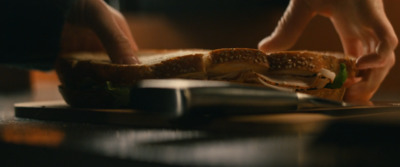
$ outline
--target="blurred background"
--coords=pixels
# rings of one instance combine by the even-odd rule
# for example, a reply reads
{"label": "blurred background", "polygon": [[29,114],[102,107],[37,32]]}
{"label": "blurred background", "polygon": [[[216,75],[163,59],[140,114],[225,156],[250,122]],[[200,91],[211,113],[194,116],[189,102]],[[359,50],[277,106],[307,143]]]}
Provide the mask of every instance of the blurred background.
{"label": "blurred background", "polygon": [[[161,49],[194,48],[213,49],[231,47],[237,47],[256,48],[259,41],[272,32],[283,13],[289,1],[285,0],[174,0],[109,0],[108,3],[121,11],[124,15],[129,23],[133,35],[138,45],[142,49]],[[316,16],[310,23],[297,43],[291,50],[343,51],[340,41],[330,21],[320,16]],[[28,83],[17,86],[30,89],[37,95],[37,100],[47,99],[55,97],[59,97],[57,89],[58,81],[54,71],[47,72],[35,71],[26,72],[10,69],[0,69],[0,74],[4,74],[12,72],[17,72],[23,79],[19,83]],[[396,73],[400,71],[400,67],[398,62],[392,70],[373,99],[373,100],[400,101],[400,80]],[[397,33],[400,29],[400,14],[397,9],[400,7],[400,1],[394,0],[384,0],[387,14],[393,25]],[[11,85],[6,82],[2,82],[1,90],[11,90],[6,87]],[[45,93],[40,90],[48,89],[55,90]],[[400,52],[396,50],[397,56]],[[5,77],[0,75],[1,79]]]}

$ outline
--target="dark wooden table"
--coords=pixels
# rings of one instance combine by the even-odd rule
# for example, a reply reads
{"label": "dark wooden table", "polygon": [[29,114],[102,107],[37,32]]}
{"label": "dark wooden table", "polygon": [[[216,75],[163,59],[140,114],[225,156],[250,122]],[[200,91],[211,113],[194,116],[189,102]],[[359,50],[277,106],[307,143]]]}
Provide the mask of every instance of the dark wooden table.
{"label": "dark wooden table", "polygon": [[303,113],[224,117],[203,118],[200,122],[188,122],[172,126],[158,124],[150,119],[146,122],[139,125],[131,124],[119,124],[114,121],[99,122],[88,119],[81,119],[61,121],[32,119],[15,117],[14,102],[37,101],[31,91],[11,94],[0,94],[0,166],[126,166],[130,165],[141,166],[396,166],[400,165],[399,155],[400,151],[400,110],[395,108],[385,109],[381,111],[362,110],[358,113],[348,114]]}

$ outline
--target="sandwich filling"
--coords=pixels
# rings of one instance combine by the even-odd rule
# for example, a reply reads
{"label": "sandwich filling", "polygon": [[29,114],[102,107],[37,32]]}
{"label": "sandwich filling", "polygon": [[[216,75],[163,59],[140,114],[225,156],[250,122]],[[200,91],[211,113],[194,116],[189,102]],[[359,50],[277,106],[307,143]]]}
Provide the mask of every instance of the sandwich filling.
{"label": "sandwich filling", "polygon": [[294,72],[288,71],[276,73],[269,73],[264,75],[259,73],[256,74],[258,78],[257,78],[260,83],[266,86],[271,87],[277,89],[282,89],[290,91],[308,90],[312,90],[324,88],[329,88],[334,89],[342,87],[342,86],[347,78],[347,74],[346,65],[342,63],[340,66],[340,71],[337,75],[334,72],[327,69],[323,68],[317,73],[304,72],[302,73],[298,71]]}

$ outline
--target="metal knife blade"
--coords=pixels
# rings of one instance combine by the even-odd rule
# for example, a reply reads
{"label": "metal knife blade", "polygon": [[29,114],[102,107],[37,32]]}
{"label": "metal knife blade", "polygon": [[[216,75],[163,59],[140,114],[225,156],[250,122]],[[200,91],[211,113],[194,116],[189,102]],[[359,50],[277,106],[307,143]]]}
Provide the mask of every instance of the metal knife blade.
{"label": "metal knife blade", "polygon": [[312,96],[300,93],[286,92],[264,87],[241,85],[223,81],[206,81],[194,80],[172,79],[153,79],[151,80],[144,80],[139,82],[136,87],[132,88],[130,98],[132,108],[152,112],[158,112],[166,114],[171,114],[175,116],[180,116],[188,114],[209,113],[240,114],[272,113],[294,111],[300,108],[325,107],[341,107],[346,105],[344,103],[322,99]]}

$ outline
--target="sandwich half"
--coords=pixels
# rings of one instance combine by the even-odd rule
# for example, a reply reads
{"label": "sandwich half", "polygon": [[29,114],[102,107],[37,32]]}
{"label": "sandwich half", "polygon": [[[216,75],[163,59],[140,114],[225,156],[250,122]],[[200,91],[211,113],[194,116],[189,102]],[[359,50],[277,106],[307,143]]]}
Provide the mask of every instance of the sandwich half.
{"label": "sandwich half", "polygon": [[61,84],[59,88],[63,97],[68,104],[75,107],[114,108],[126,108],[129,103],[129,89],[142,79],[161,79],[174,78],[204,80],[218,80],[260,86],[265,86],[286,91],[295,91],[302,92],[333,100],[342,100],[345,90],[342,86],[347,77],[355,75],[354,60],[342,54],[304,51],[291,51],[268,53],[264,53],[256,49],[240,48],[227,48],[214,50],[194,49],[172,50],[145,50],[137,53],[141,64],[134,65],[120,64],[113,64],[105,53],[80,53],[61,55],[57,61],[56,70]]}
{"label": "sandwich half", "polygon": [[268,73],[264,74],[257,74],[259,82],[264,85],[270,87],[283,90],[301,92],[332,100],[341,101],[346,89],[343,85],[348,77],[354,77],[356,74],[355,62],[354,58],[348,57],[341,53],[325,52],[301,51],[285,51],[281,52],[266,53],[267,55],[270,66]]}
{"label": "sandwich half", "polygon": [[112,108],[122,108],[127,107],[129,100],[129,91],[132,86],[136,84],[139,80],[148,79],[180,78],[205,80],[207,77],[205,69],[206,66],[203,60],[204,55],[208,54],[209,50],[193,49],[185,50],[147,50],[138,52],[137,54],[141,64],[130,65],[126,64],[113,64],[106,53],[80,53],[61,55],[56,64],[56,71],[61,84],[59,87],[60,92],[67,103],[72,106],[77,107]]}

